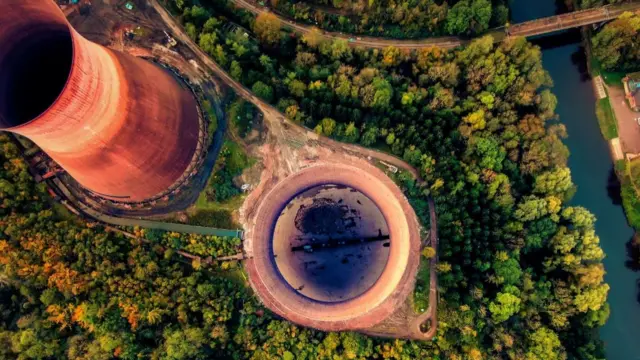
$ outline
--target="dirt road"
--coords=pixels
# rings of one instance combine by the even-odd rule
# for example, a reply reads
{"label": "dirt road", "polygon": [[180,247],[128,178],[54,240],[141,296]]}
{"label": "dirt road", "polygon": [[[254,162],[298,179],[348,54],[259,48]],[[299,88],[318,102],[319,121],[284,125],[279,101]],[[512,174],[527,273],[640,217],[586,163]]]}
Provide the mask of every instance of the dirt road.
{"label": "dirt road", "polygon": [[[443,48],[451,48],[459,46],[469,41],[463,38],[454,36],[444,37],[437,37],[415,40],[409,40],[389,39],[363,36],[358,38],[355,35],[343,34],[335,32],[319,31],[326,37],[349,40],[351,44],[371,48],[384,48],[391,46],[402,49],[413,49],[433,46]],[[272,12],[269,9],[247,0],[231,0],[235,5],[251,12],[256,15]],[[309,33],[314,29],[312,26],[304,25],[298,23],[287,19],[280,15],[276,14],[280,20],[283,26],[291,29],[298,33],[303,34]]]}
{"label": "dirt road", "polygon": [[623,89],[619,87],[608,86],[607,89],[610,97],[610,101],[615,114],[618,126],[618,130],[623,152],[636,154],[640,153],[640,113],[633,112],[629,107],[625,98],[625,93]]}
{"label": "dirt road", "polygon": [[[634,3],[616,4],[598,8],[590,9],[534,20],[512,25],[509,29],[510,36],[531,36],[554,32],[565,29],[587,25],[613,19],[626,11],[632,11],[640,8],[640,3]],[[460,46],[470,42],[470,38],[454,36],[434,37],[408,40],[400,39],[392,39],[376,37],[358,36],[333,32],[319,31],[326,37],[347,40],[352,45],[370,48],[385,48],[391,46],[401,49],[416,49],[429,47],[452,48]],[[314,27],[297,23],[250,0],[229,0],[236,5],[257,15],[264,13],[274,13],[279,19],[284,27],[291,29],[300,34],[304,34],[314,31]],[[506,37],[505,28],[495,28],[482,35],[492,35],[495,41],[500,41]]]}

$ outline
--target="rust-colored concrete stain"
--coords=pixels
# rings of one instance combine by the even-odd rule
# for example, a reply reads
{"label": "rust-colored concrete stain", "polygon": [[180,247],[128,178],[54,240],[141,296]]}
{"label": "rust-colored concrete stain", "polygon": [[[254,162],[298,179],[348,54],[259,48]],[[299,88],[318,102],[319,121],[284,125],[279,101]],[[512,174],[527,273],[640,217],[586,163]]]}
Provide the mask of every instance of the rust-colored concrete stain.
{"label": "rust-colored concrete stain", "polygon": [[86,40],[72,28],[59,8],[50,0],[1,0],[0,5],[0,129],[20,134],[32,140],[83,186],[105,197],[130,202],[145,200],[164,191],[180,178],[189,165],[195,152],[198,138],[198,108],[192,93],[167,72],[153,63],[111,50]]}

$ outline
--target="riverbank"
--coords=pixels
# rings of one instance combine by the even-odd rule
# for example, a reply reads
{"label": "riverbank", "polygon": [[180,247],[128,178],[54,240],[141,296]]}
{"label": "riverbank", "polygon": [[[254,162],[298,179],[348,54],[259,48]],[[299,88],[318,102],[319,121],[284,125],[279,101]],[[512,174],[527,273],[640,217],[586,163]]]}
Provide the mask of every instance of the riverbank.
{"label": "riverbank", "polygon": [[620,183],[620,195],[625,214],[629,224],[636,232],[640,227],[640,190],[634,182],[634,174],[638,173],[639,164],[637,159],[640,152],[640,146],[639,125],[635,120],[640,114],[632,111],[629,107],[623,87],[623,78],[627,75],[623,72],[609,71],[602,69],[591,48],[591,40],[594,33],[592,28],[583,28],[581,32],[583,37],[582,41],[587,62],[587,67],[596,95],[599,93],[598,88],[602,88],[606,92],[604,97],[600,96],[596,103],[595,110],[602,136],[609,142],[610,154],[615,164],[615,173]]}
{"label": "riverbank", "polygon": [[[640,214],[640,202],[630,185],[622,143],[619,137],[624,129],[619,126],[621,119],[611,117],[613,109],[611,88],[617,83],[621,84],[622,74],[603,72],[593,60],[589,46],[592,29],[583,29],[582,47],[576,45],[543,51],[544,64],[556,84],[554,92],[558,97],[558,113],[562,123],[566,125],[570,136],[566,142],[572,154],[568,162],[578,190],[571,203],[588,207],[597,216],[596,232],[601,239],[602,247],[607,256],[604,260],[606,273],[605,279],[611,288],[608,296],[611,312],[609,319],[599,332],[605,344],[607,360],[627,360],[640,359],[640,346],[633,336],[635,326],[640,320],[640,305],[638,301],[638,275],[633,268],[627,250],[636,232],[631,226],[635,213]],[[607,97],[600,100],[597,81],[600,75]],[[616,146],[620,146],[621,156],[614,151]],[[562,58],[556,55],[563,52]]]}

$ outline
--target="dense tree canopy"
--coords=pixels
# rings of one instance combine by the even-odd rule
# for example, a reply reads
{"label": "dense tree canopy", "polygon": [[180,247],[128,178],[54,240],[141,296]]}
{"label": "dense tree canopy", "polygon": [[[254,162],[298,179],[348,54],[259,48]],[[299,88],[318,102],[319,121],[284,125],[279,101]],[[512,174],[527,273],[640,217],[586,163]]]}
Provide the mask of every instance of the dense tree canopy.
{"label": "dense tree canopy", "polygon": [[[6,357],[34,358],[35,354],[76,359],[126,358],[183,359],[217,358],[290,359],[584,359],[604,359],[600,341],[593,336],[608,316],[601,249],[593,227],[595,218],[584,208],[563,205],[574,189],[566,163],[568,152],[562,141],[567,131],[554,120],[555,97],[548,89],[553,83],[542,66],[540,49],[517,37],[495,45],[490,37],[478,39],[465,48],[447,51],[435,47],[409,52],[393,48],[369,50],[349,47],[344,41],[330,41],[315,33],[303,39],[279,35],[276,45],[268,39],[243,35],[245,29],[255,29],[253,16],[215,1],[203,13],[190,0],[176,1],[174,9],[195,28],[194,37],[217,62],[264,99],[272,102],[292,120],[333,138],[376,147],[400,156],[420,170],[424,185],[405,175],[398,178],[418,215],[428,223],[427,195],[436,201],[440,242],[437,267],[441,297],[437,336],[431,343],[375,339],[352,333],[324,333],[302,328],[271,317],[236,279],[237,269],[206,274],[206,269],[179,262],[170,245],[183,246],[194,240],[193,251],[224,254],[238,245],[232,239],[198,245],[203,239],[171,234],[144,234],[160,242],[145,246],[86,225],[58,221],[43,200],[43,190],[35,187],[11,144],[4,143],[2,157],[0,269],[3,320],[0,329],[1,353]],[[464,1],[461,6],[484,7],[487,1]],[[473,24],[482,22],[487,13],[480,10]],[[242,28],[223,25],[228,21],[236,21]]]}
{"label": "dense tree canopy", "polygon": [[402,38],[432,35],[442,35],[477,34],[486,30],[491,26],[503,26],[508,20],[507,1],[497,0],[448,0],[444,1],[424,0],[377,0],[373,1],[355,0],[315,0],[311,1],[285,0],[274,1],[270,2],[276,9],[298,21],[318,24],[328,30],[371,35],[381,35]]}

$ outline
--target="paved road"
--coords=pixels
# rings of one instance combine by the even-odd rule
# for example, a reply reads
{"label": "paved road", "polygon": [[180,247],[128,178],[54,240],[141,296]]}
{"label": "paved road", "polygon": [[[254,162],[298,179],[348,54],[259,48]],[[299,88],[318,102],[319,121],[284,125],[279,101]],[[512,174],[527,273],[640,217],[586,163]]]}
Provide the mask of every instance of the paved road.
{"label": "paved road", "polygon": [[[525,22],[512,25],[509,29],[509,34],[513,36],[534,36],[591,24],[614,19],[625,11],[631,11],[640,9],[640,2],[610,5],[598,8],[579,11]],[[406,40],[363,36],[358,38],[354,35],[332,32],[320,31],[325,37],[349,40],[351,44],[370,48],[384,48],[391,46],[401,49],[416,49],[428,47],[453,48],[469,42],[468,38],[453,36]],[[298,23],[290,20],[277,13],[274,13],[280,20],[284,27],[291,29],[302,35],[318,29],[311,26]],[[264,13],[273,13],[270,9],[248,0],[229,0],[236,5],[257,15]],[[494,41],[500,41],[505,38],[505,29],[498,28],[490,30],[487,34],[493,35]]]}
{"label": "paved road", "polygon": [[630,109],[626,101],[624,90],[620,87],[607,86],[607,89],[610,97],[610,101],[615,114],[618,126],[618,130],[623,152],[636,154],[640,153],[640,113],[634,112]]}

